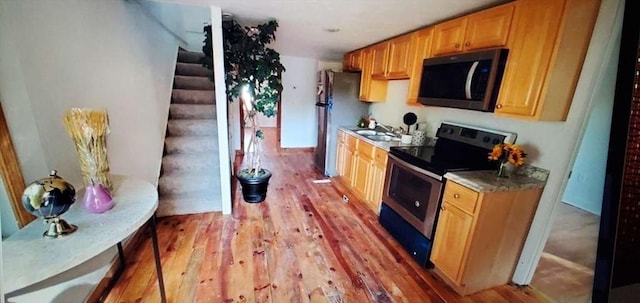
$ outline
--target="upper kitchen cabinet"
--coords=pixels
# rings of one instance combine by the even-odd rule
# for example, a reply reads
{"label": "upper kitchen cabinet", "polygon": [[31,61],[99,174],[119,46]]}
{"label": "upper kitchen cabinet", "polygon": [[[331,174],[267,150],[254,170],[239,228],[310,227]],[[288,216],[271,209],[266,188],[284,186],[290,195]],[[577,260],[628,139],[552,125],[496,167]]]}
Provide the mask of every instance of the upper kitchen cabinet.
{"label": "upper kitchen cabinet", "polygon": [[423,62],[424,59],[430,57],[431,44],[433,35],[433,28],[429,27],[420,30],[413,33],[412,38],[411,46],[413,50],[412,53],[413,57],[412,58],[409,86],[408,91],[407,104],[412,105],[419,105],[418,101],[418,97],[421,78]]}
{"label": "upper kitchen cabinet", "polygon": [[346,71],[361,71],[363,62],[362,50],[357,50],[345,54],[344,56],[343,63],[343,70]]}
{"label": "upper kitchen cabinet", "polygon": [[412,34],[406,34],[372,46],[370,48],[372,52],[372,78],[378,80],[382,80],[405,79],[409,78],[410,66],[412,62],[411,59],[411,44]]}
{"label": "upper kitchen cabinet", "polygon": [[432,55],[435,56],[479,49],[505,46],[507,41],[514,11],[515,3],[514,2],[499,6],[445,22],[438,24],[434,26],[434,33]]}
{"label": "upper kitchen cabinet", "polygon": [[600,5],[600,0],[521,0],[516,2],[515,15],[508,42],[509,54],[495,110],[496,115],[547,121],[565,121],[567,116],[586,53]]}
{"label": "upper kitchen cabinet", "polygon": [[359,96],[359,100],[369,102],[382,102],[386,100],[387,93],[388,81],[384,80],[372,80],[373,56],[373,47],[363,49],[361,53],[362,59],[362,69],[360,87]]}

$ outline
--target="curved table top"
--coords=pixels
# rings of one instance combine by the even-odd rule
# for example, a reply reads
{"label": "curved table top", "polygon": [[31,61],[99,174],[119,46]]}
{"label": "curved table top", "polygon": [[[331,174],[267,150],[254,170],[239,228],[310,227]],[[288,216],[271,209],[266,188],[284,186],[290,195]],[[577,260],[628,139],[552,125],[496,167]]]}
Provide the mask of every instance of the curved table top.
{"label": "curved table top", "polygon": [[2,283],[3,291],[7,294],[39,282],[75,267],[89,260],[122,241],[137,230],[152,217],[158,207],[158,194],[156,189],[151,183],[138,179],[124,176],[112,175],[114,190],[114,207],[101,214],[94,214],[85,210],[81,201],[83,191],[78,191],[76,203],[61,217],[69,223],[77,226],[78,230],[64,237],[55,239],[48,239],[41,236],[47,227],[40,218],[35,220],[2,242],[2,260],[3,272]]}

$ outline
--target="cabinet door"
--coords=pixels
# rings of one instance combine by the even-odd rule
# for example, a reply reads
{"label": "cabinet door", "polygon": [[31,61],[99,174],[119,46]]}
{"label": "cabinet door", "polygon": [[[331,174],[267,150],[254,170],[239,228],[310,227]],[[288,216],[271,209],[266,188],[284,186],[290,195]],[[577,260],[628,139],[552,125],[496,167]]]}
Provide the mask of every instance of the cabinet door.
{"label": "cabinet door", "polygon": [[504,74],[496,106],[496,114],[511,114],[532,117],[536,115],[536,109],[541,96],[545,79],[554,50],[558,28],[561,24],[564,1],[519,1],[516,10],[513,29],[510,34],[508,62]]}
{"label": "cabinet door", "polygon": [[463,17],[438,24],[434,26],[434,33],[432,55],[434,56],[452,53],[461,52],[462,50],[462,42],[464,39],[465,30],[467,23],[467,18]]}
{"label": "cabinet door", "polygon": [[412,46],[413,62],[411,65],[411,70],[407,100],[407,104],[414,105],[418,104],[418,97],[424,59],[430,57],[431,43],[433,35],[433,28],[426,28],[414,33],[412,39]]}
{"label": "cabinet door", "polygon": [[354,174],[352,184],[353,188],[357,194],[361,197],[365,198],[367,194],[369,177],[372,160],[368,158],[357,153],[355,156],[355,165]]}
{"label": "cabinet door", "polygon": [[371,53],[371,65],[372,63],[371,71],[371,75],[372,79],[386,79],[386,74],[387,64],[389,49],[389,41],[383,42],[370,47]]}
{"label": "cabinet door", "polygon": [[345,53],[343,57],[343,70],[346,71],[350,71],[351,69],[351,57],[352,59],[351,53]]}
{"label": "cabinet door", "polygon": [[509,32],[514,13],[515,3],[509,3],[509,4],[482,11],[468,16],[467,27],[465,35],[464,50],[466,51],[478,49],[504,46],[506,45]]}
{"label": "cabinet door", "polygon": [[360,50],[355,51],[351,52],[351,64],[350,62],[351,70],[354,71],[361,71],[362,69],[363,58],[362,57],[362,51]]}
{"label": "cabinet door", "polygon": [[389,41],[389,58],[388,60],[386,78],[389,79],[404,79],[409,78],[410,67],[413,62],[411,56],[411,48],[412,34],[408,34],[393,39]]}
{"label": "cabinet door", "polygon": [[385,179],[386,167],[381,167],[376,163],[371,164],[370,181],[368,188],[367,197],[368,202],[370,206],[375,212],[379,214],[383,193],[384,183]]}
{"label": "cabinet door", "polygon": [[346,147],[344,143],[342,142],[338,142],[337,146],[336,159],[336,170],[339,176],[345,176],[345,153]]}
{"label": "cabinet door", "polygon": [[468,245],[473,220],[473,216],[466,213],[447,202],[443,201],[438,221],[432,253],[430,259],[436,267],[456,283],[460,281],[464,258]]}
{"label": "cabinet door", "polygon": [[371,70],[372,64],[371,49],[366,49],[361,52],[362,62],[361,82],[360,83],[359,99],[363,101],[369,101],[369,96],[371,80]]}
{"label": "cabinet door", "polygon": [[354,169],[355,167],[354,162],[356,159],[355,155],[355,151],[351,150],[347,146],[344,151],[344,173],[343,177],[345,181],[345,183],[351,185],[353,182],[354,172],[355,174]]}

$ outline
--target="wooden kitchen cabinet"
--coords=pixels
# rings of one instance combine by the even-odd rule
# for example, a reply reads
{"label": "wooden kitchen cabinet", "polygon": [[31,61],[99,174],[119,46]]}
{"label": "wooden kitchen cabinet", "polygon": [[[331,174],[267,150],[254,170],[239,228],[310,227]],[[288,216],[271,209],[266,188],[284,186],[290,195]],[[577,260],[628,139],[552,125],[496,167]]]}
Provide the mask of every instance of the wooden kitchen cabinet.
{"label": "wooden kitchen cabinet", "polygon": [[369,102],[383,102],[386,100],[388,84],[388,80],[375,80],[372,78],[373,58],[373,48],[366,48],[362,50],[362,69],[360,87],[359,96],[359,100]]}
{"label": "wooden kitchen cabinet", "polygon": [[371,168],[368,180],[368,188],[366,198],[367,203],[373,211],[379,214],[383,195],[383,191],[386,173],[387,153],[385,150],[379,148],[375,148],[374,158],[371,164]]}
{"label": "wooden kitchen cabinet", "polygon": [[362,51],[360,50],[356,50],[345,54],[343,60],[343,70],[346,71],[361,71],[362,69]]}
{"label": "wooden kitchen cabinet", "polygon": [[519,257],[541,194],[542,189],[538,188],[521,190],[496,192],[476,192],[449,179],[446,183],[430,259],[435,266],[435,272],[459,294],[466,295],[485,289],[509,283]]}
{"label": "wooden kitchen cabinet", "polygon": [[502,116],[549,121],[565,121],[569,110],[586,53],[600,5],[600,0],[521,0],[516,2],[514,20],[507,46],[509,50],[508,59],[497,101],[495,113]]}
{"label": "wooden kitchen cabinet", "polygon": [[345,163],[346,141],[346,136],[347,136],[345,132],[341,130],[338,130],[338,137],[336,156],[336,171],[339,177],[340,176],[344,176],[345,174],[345,170],[346,166]]}
{"label": "wooden kitchen cabinet", "polygon": [[412,53],[412,60],[409,84],[407,100],[407,104],[412,105],[418,105],[418,99],[423,63],[424,59],[429,58],[431,50],[431,45],[433,34],[433,27],[422,29],[413,33],[412,38],[411,46],[413,50]]}
{"label": "wooden kitchen cabinet", "polygon": [[355,179],[354,177],[356,172],[356,165],[357,157],[356,159],[357,147],[358,139],[350,135],[346,135],[345,139],[344,158],[344,173],[342,176],[347,184],[352,186]]}
{"label": "wooden kitchen cabinet", "polygon": [[434,56],[442,55],[487,48],[501,47],[506,45],[514,12],[515,3],[514,2],[499,6],[438,24],[434,26],[434,36],[432,54]]}
{"label": "wooden kitchen cabinet", "polygon": [[386,151],[341,130],[338,133],[337,160],[337,167],[338,175],[342,177],[343,183],[357,195],[359,199],[368,205],[374,212],[379,213],[382,199],[386,171],[387,155]]}
{"label": "wooden kitchen cabinet", "polygon": [[375,80],[382,80],[405,79],[409,78],[410,67],[412,62],[411,60],[411,34],[406,34],[384,42],[379,43],[370,47],[372,54],[372,64],[371,77]]}
{"label": "wooden kitchen cabinet", "polygon": [[369,179],[373,161],[374,146],[369,143],[362,140],[358,140],[357,147],[357,152],[355,156],[355,166],[353,180],[352,185],[355,192],[361,197],[366,197],[368,192]]}

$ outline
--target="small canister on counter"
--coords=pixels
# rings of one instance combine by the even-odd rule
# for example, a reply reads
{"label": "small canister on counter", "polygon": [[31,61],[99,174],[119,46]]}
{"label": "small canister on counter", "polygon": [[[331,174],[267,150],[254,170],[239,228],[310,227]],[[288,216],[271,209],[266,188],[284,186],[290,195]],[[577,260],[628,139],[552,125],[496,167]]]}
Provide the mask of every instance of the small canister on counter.
{"label": "small canister on counter", "polygon": [[411,143],[413,145],[424,145],[426,142],[426,132],[422,130],[416,130],[412,132],[412,136]]}

